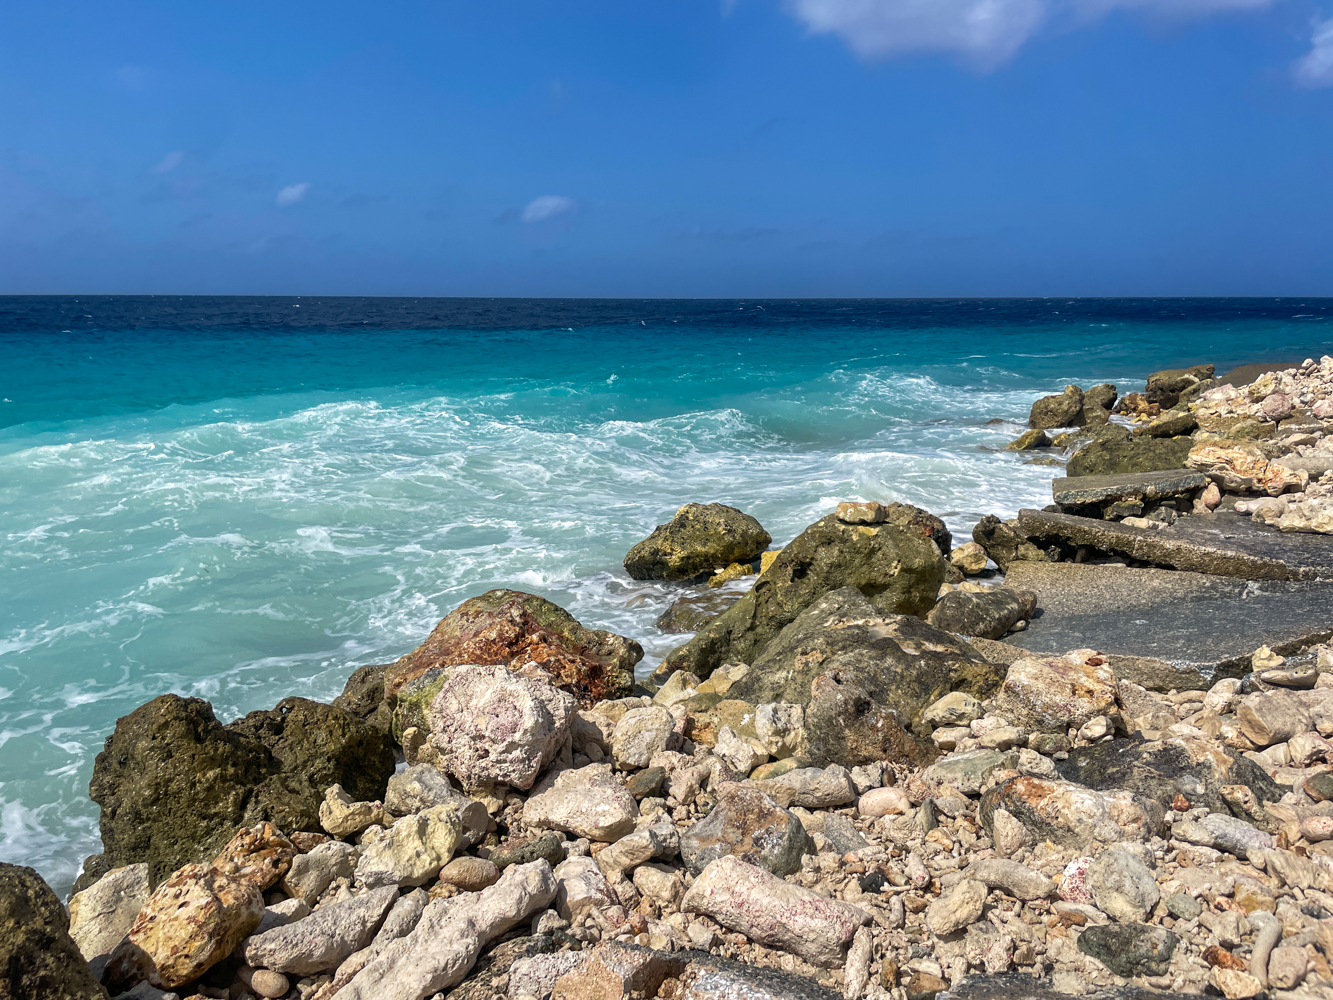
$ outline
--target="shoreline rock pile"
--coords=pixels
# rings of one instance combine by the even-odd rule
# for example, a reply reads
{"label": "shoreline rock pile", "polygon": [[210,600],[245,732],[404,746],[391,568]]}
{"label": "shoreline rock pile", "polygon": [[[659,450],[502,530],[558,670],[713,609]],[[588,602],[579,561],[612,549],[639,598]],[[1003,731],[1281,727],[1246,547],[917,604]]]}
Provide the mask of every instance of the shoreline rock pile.
{"label": "shoreline rock pile", "polygon": [[[626,557],[640,578],[702,582],[726,576],[726,587],[683,591],[695,631],[642,686],[632,683],[639,643],[585,627],[541,597],[503,589],[471,599],[443,619],[420,647],[390,666],[358,668],[332,707],[296,698],[222,726],[206,702],[163,695],[120,720],[93,768],[92,795],[102,808],[103,854],[90,858],[66,913],[33,871],[0,864],[2,986],[21,996],[326,1000],[797,1000],[1186,995],[1333,999],[1333,539],[1310,527],[1283,530],[1284,517],[1316,523],[1333,485],[1278,459],[1317,457],[1333,429],[1328,401],[1333,358],[1270,375],[1260,388],[1214,380],[1211,366],[1155,374],[1142,394],[1072,387],[1033,406],[1033,433],[1074,426],[1069,443],[1133,464],[1179,454],[1177,466],[1056,479],[1051,508],[986,520],[957,548],[941,519],[908,504],[843,503],[776,553],[758,521],[723,505],[689,505]],[[1240,464],[1238,440],[1274,444],[1250,464]],[[1247,421],[1274,432],[1237,438]]]}

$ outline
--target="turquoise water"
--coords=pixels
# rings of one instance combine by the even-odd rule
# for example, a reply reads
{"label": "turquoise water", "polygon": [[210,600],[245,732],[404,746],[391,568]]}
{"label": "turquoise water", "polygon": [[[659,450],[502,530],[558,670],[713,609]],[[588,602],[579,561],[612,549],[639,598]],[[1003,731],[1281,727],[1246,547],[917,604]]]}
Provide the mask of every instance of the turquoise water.
{"label": "turquoise water", "polygon": [[418,643],[440,617],[468,597],[500,585],[543,593],[589,624],[636,637],[653,665],[682,637],[659,635],[652,622],[675,596],[669,586],[630,582],[619,565],[626,550],[685,501],[726,501],[757,515],[781,545],[842,499],[904,500],[931,509],[964,534],[980,516],[1048,502],[1052,470],[1003,452],[1037,394],[1107,379],[1133,390],[1150,370],[1186,363],[1294,359],[1333,351],[1329,302],[503,303],[391,300],[0,299],[0,859],[36,866],[62,894],[99,841],[87,786],[94,757],[119,716],[166,690],[210,699],[224,721],[294,693],[328,700],[355,666],[392,660]]}

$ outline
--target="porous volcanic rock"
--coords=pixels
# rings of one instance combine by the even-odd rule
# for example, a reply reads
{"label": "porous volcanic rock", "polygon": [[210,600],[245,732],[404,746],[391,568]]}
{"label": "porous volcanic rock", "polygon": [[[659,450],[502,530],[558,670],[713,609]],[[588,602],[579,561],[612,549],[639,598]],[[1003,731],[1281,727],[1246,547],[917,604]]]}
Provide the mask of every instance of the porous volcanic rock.
{"label": "porous volcanic rock", "polygon": [[634,545],[624,559],[624,566],[631,578],[638,580],[680,581],[693,579],[716,568],[753,562],[772,542],[771,536],[755,518],[735,508],[718,503],[707,504],[689,503],[678,509],[670,522],[657,526],[648,538]]}
{"label": "porous volcanic rock", "polygon": [[89,860],[76,889],[83,889],[108,869],[146,861],[154,885],[183,865],[211,859],[239,828],[269,820],[285,833],[320,830],[318,809],[328,786],[339,782],[357,799],[379,799],[394,771],[394,756],[387,734],[337,708],[299,698],[284,699],[274,710],[254,712],[226,726],[218,723],[208,701],[163,694],[120,719],[95,762],[89,795],[102,807],[101,826],[104,853]]}
{"label": "porous volcanic rock", "polygon": [[385,698],[393,698],[406,683],[434,668],[459,665],[506,665],[512,672],[535,666],[550,676],[555,685],[574,694],[586,708],[599,701],[629,696],[633,687],[633,667],[643,656],[642,646],[633,640],[605,631],[585,628],[565,610],[543,598],[520,591],[500,589],[466,601],[439,622],[424,643],[385,669]]}
{"label": "porous volcanic rock", "polygon": [[106,1000],[107,993],[97,981],[70,935],[68,915],[53,891],[33,869],[0,862],[0,996],[18,998],[40,998],[52,1000]]}
{"label": "porous volcanic rock", "polygon": [[688,643],[672,651],[655,674],[663,678],[682,668],[706,679],[722,662],[753,662],[775,637],[823,594],[849,586],[862,592],[878,614],[924,615],[934,605],[940,584],[944,582],[950,538],[941,521],[923,510],[895,503],[884,508],[884,520],[874,524],[846,524],[833,513],[808,527],[780,553],[750,592],[708,624]]}

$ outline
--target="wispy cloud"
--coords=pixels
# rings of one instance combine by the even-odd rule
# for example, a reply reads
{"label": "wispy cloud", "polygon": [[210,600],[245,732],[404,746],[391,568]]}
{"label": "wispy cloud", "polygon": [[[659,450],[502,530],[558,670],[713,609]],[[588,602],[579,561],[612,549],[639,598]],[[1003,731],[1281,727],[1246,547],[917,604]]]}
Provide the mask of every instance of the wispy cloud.
{"label": "wispy cloud", "polygon": [[1115,9],[1128,9],[1167,19],[1196,18],[1223,11],[1261,8],[1269,5],[1272,0],[786,0],[790,12],[814,34],[834,34],[859,55],[872,60],[917,52],[953,53],[984,72],[1006,62],[1047,22],[1057,18],[1085,24]]}
{"label": "wispy cloud", "polygon": [[165,174],[176,168],[183,160],[184,155],[183,151],[175,150],[166,154],[161,161],[152,168],[152,172],[156,174]]}
{"label": "wispy cloud", "polygon": [[572,211],[577,207],[577,203],[571,198],[559,195],[543,195],[534,199],[525,206],[521,213],[520,218],[523,223],[538,223]]}
{"label": "wispy cloud", "polygon": [[283,187],[276,196],[275,203],[278,207],[283,208],[297,204],[304,199],[311,187],[310,182],[301,182]]}
{"label": "wispy cloud", "polygon": [[1320,87],[1333,86],[1333,18],[1315,23],[1312,35],[1311,50],[1295,64],[1294,71],[1297,81],[1307,87]]}

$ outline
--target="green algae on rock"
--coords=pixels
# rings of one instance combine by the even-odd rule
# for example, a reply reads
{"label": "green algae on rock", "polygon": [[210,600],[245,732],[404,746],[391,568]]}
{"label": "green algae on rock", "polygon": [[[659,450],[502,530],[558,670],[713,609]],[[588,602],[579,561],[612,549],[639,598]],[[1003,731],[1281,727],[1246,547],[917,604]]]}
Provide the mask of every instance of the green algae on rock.
{"label": "green algae on rock", "polygon": [[650,536],[631,548],[624,561],[625,569],[634,580],[685,581],[731,564],[754,562],[773,540],[757,519],[733,507],[718,503],[706,504],[689,503],[679,508],[670,522],[656,527]]}

